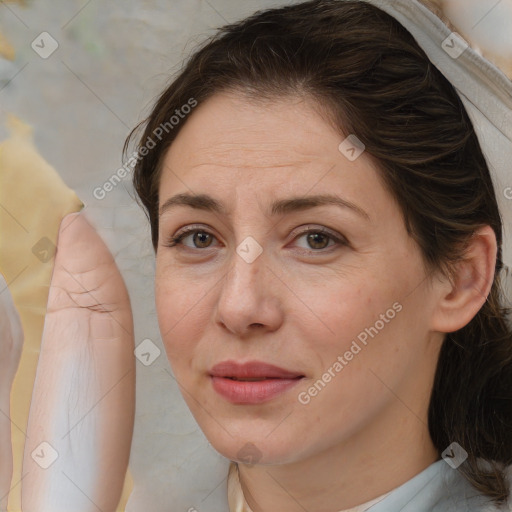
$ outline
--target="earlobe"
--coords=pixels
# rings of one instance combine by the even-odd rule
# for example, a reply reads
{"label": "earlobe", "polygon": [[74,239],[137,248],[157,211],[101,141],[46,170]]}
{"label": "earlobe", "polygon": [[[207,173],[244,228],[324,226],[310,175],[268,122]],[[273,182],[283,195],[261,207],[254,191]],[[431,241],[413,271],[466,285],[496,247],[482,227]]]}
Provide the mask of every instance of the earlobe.
{"label": "earlobe", "polygon": [[456,331],[467,325],[483,306],[490,292],[494,280],[497,252],[497,245],[495,233],[490,226],[484,226],[475,232],[466,251],[464,259],[455,265],[454,273],[452,279],[447,279],[439,284],[439,290],[438,303],[433,316],[433,330],[446,333]]}

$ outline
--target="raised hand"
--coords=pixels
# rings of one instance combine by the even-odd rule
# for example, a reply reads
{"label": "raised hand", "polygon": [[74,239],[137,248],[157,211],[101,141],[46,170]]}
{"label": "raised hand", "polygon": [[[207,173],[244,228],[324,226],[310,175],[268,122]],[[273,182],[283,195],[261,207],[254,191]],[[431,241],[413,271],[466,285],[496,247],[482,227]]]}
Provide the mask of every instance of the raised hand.
{"label": "raised hand", "polygon": [[50,288],[41,349],[31,403],[23,463],[22,506],[24,512],[65,512],[114,511],[121,495],[130,452],[135,408],[135,375],[133,325],[129,296],[122,277],[109,250],[82,213],[66,215],[60,226],[55,263]]}

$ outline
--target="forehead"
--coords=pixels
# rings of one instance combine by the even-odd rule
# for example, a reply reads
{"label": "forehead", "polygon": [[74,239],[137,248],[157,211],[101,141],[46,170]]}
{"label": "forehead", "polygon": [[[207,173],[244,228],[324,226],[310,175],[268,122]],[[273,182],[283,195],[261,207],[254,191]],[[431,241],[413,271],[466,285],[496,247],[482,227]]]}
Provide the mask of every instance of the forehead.
{"label": "forehead", "polygon": [[213,163],[220,166],[260,168],[285,165],[300,166],[310,159],[317,159],[336,152],[341,136],[321,118],[313,100],[295,97],[282,98],[271,101],[254,102],[238,93],[217,93],[197,107],[189,117],[166,155],[165,162],[172,167],[174,163],[190,168],[209,163]]}
{"label": "forehead", "polygon": [[[216,94],[195,108],[189,116],[164,158],[160,184],[161,189],[186,189],[188,185],[196,187],[202,184],[221,187],[231,183],[263,187],[267,184],[270,188],[278,184],[285,188],[295,183],[301,187],[301,193],[318,183],[330,188],[336,185],[332,180],[343,177],[346,186],[361,187],[370,180],[377,171],[375,163],[364,153],[354,161],[350,161],[341,154],[338,146],[346,137],[331,126],[320,113],[320,107],[313,99],[300,97],[285,97],[270,101],[253,101],[239,93],[226,92]],[[336,173],[328,172],[335,167]]]}

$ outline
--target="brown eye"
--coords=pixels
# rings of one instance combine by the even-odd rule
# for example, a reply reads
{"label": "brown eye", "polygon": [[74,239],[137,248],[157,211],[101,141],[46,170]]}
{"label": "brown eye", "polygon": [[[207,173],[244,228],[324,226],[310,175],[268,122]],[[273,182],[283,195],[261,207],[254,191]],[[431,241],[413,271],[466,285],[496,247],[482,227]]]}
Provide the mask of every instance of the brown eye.
{"label": "brown eye", "polygon": [[323,249],[333,249],[337,246],[348,246],[348,241],[342,236],[325,228],[313,228],[311,227],[304,231],[297,236],[295,240],[303,240],[299,247],[303,250],[313,253],[318,252],[318,253],[327,252]]}
{"label": "brown eye", "polygon": [[[203,249],[207,248],[211,245],[212,241],[215,237],[210,233],[202,229],[191,229],[184,230],[181,234],[170,238],[166,246],[171,247],[182,246],[189,249]],[[187,239],[192,236],[192,245],[187,244],[183,243],[183,240]]]}
{"label": "brown eye", "polygon": [[204,231],[197,231],[193,233],[192,239],[195,246],[199,248],[204,248],[208,247],[211,243],[212,239],[212,235]]}
{"label": "brown eye", "polygon": [[307,235],[307,241],[311,248],[316,249],[323,249],[327,247],[329,242],[330,237],[322,233],[318,232],[314,232]]}

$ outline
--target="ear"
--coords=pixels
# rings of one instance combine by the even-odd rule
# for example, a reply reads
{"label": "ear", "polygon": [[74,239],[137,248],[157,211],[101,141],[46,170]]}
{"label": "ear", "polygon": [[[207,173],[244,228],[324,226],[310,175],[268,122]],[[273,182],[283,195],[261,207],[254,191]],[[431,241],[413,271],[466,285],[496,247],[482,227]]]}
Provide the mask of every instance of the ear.
{"label": "ear", "polygon": [[436,282],[434,286],[439,291],[437,304],[432,317],[432,330],[445,333],[457,331],[469,323],[485,303],[489,294],[493,283],[497,256],[497,245],[495,233],[490,226],[485,226],[474,233],[469,246],[462,261],[456,264],[452,279],[445,278],[440,282]]}

